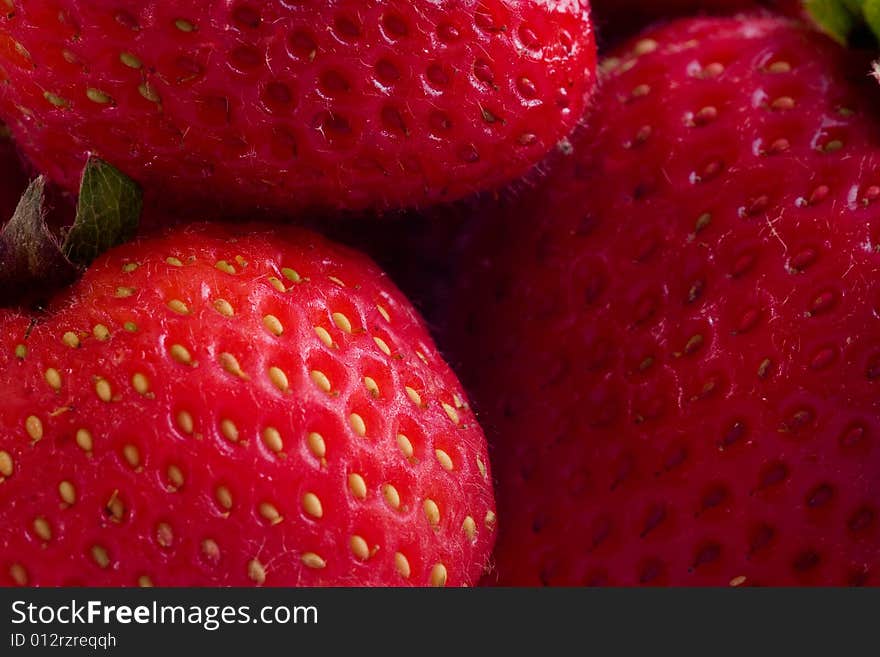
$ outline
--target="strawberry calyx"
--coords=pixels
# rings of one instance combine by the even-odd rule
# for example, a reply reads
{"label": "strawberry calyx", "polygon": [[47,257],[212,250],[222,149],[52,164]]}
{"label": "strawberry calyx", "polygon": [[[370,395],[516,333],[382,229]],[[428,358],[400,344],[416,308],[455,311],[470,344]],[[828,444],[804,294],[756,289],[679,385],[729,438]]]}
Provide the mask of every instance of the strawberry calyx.
{"label": "strawberry calyx", "polygon": [[5,305],[37,302],[52,292],[74,281],[98,255],[131,239],[135,235],[143,204],[142,190],[135,182],[104,161],[92,156],[84,167],[74,222],[57,236],[46,221],[49,211],[46,200],[47,180],[41,176],[32,181],[24,192],[12,217],[0,232],[0,303]]}

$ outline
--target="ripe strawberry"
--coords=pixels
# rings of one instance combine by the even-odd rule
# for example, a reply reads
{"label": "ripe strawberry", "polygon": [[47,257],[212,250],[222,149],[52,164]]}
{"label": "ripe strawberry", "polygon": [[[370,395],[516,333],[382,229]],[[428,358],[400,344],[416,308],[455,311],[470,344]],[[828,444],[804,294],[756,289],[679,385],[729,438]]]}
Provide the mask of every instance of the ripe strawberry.
{"label": "ripe strawberry", "polygon": [[495,514],[484,438],[455,379],[408,302],[366,258],[305,231],[248,228],[248,233],[216,227],[192,227],[124,246],[101,257],[72,289],[57,296],[43,315],[4,310],[0,324],[0,582],[39,585],[463,585],[478,580],[493,544]]}
{"label": "ripe strawberry", "polygon": [[195,0],[47,0],[36,4],[15,0],[13,10],[0,20],[0,114],[8,120],[23,149],[41,171],[73,191],[88,153],[99,155],[166,200],[197,197],[226,204],[230,210],[261,208],[301,211],[312,205],[334,210],[413,205],[461,197],[503,183],[522,174],[575,126],[594,82],[595,46],[585,0],[454,0],[426,3],[392,0],[318,2]]}
{"label": "ripe strawberry", "polygon": [[876,89],[864,74],[863,60],[820,35],[778,17],[684,20],[646,33],[610,58],[589,133],[575,142],[573,155],[559,157],[546,185],[501,207],[474,261],[463,267],[459,299],[469,300],[458,339],[485,427],[492,430],[499,511],[505,519],[496,552],[499,581],[504,584],[719,585],[880,584],[880,280],[880,147]]}

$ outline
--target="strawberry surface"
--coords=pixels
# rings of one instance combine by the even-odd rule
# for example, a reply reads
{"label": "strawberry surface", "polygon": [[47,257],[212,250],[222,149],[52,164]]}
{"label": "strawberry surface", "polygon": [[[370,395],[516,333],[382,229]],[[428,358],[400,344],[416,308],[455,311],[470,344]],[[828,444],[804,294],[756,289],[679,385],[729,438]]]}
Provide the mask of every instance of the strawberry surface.
{"label": "strawberry surface", "polygon": [[0,22],[0,114],[8,120],[23,150],[41,171],[73,191],[88,153],[98,155],[142,183],[150,194],[167,201],[201,199],[234,211],[256,207],[295,213],[317,206],[329,210],[406,206],[456,198],[499,185],[525,172],[576,125],[594,81],[595,49],[587,2],[576,0],[447,0],[422,4],[401,0],[268,1],[169,0],[49,0],[35,4],[16,0]]}
{"label": "strawberry surface", "polygon": [[492,582],[537,585],[880,585],[880,281],[880,143],[877,84],[867,79],[864,59],[794,22],[758,15],[748,18],[683,20],[647,32],[607,60],[590,130],[574,141],[572,155],[555,157],[544,185],[496,208],[462,273],[455,343],[493,449],[501,527]]}
{"label": "strawberry surface", "polygon": [[475,583],[486,564],[494,538],[495,515],[485,441],[454,375],[442,360],[416,312],[368,259],[303,230],[194,226],[127,245],[102,256],[72,288],[59,294],[42,314],[5,310],[0,320],[0,583],[38,585],[461,585]]}

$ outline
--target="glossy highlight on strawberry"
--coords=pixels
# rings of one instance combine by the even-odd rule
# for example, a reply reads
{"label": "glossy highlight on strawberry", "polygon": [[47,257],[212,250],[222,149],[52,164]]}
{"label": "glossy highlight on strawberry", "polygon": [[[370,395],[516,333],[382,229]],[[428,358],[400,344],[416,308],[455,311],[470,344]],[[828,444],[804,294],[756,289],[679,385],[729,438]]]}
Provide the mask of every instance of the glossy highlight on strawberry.
{"label": "glossy highlight on strawberry", "polygon": [[479,580],[494,542],[495,512],[485,441],[459,385],[410,304],[367,258],[301,229],[196,225],[131,243],[103,255],[72,288],[58,294],[43,313],[3,310],[0,317],[0,584],[118,586],[467,585]]}
{"label": "glossy highlight on strawberry", "polygon": [[795,22],[762,14],[754,17],[682,20],[649,31],[610,54],[588,131],[574,140],[572,155],[555,157],[541,186],[499,206],[460,273],[454,362],[462,362],[482,422],[490,436],[502,522],[491,583],[538,585],[877,585],[880,581],[880,285],[876,274],[880,265],[880,129],[877,85],[865,75],[868,59]]}
{"label": "glossy highlight on strawberry", "polygon": [[255,208],[299,214],[316,207],[326,210],[383,209],[452,200],[503,184],[524,173],[572,129],[581,116],[595,80],[595,48],[588,6],[583,0],[454,0],[414,3],[404,0],[273,0],[266,2],[211,0],[98,0],[48,0],[37,3],[15,0],[0,21],[0,115],[8,121],[20,145],[39,170],[73,192],[87,155],[97,155],[123,171],[168,205],[196,198],[231,212]]}

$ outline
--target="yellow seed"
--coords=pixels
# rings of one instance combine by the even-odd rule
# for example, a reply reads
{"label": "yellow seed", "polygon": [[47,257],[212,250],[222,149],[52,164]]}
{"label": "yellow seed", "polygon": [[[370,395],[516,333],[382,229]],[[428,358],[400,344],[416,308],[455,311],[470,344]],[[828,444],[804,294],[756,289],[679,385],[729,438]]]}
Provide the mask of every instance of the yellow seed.
{"label": "yellow seed", "polygon": [[248,564],[248,577],[257,584],[260,585],[264,584],[266,579],[266,572],[265,568],[257,559],[253,559]]}
{"label": "yellow seed", "polygon": [[648,38],[639,40],[635,45],[634,53],[639,56],[651,53],[656,50],[659,44],[655,40]]}
{"label": "yellow seed", "polygon": [[234,443],[239,441],[239,432],[237,427],[230,419],[223,419],[220,424],[221,435],[229,441]]}
{"label": "yellow seed", "polygon": [[379,397],[380,391],[378,385],[374,379],[366,375],[363,380],[365,387],[373,397]]}
{"label": "yellow seed", "polygon": [[406,393],[409,398],[415,405],[420,406],[422,405],[422,400],[420,394],[416,390],[409,386],[405,386]]}
{"label": "yellow seed", "polygon": [[353,535],[350,540],[350,548],[355,557],[361,560],[366,560],[370,557],[368,543],[360,535]]}
{"label": "yellow seed", "polygon": [[307,437],[307,443],[310,451],[317,459],[323,459],[326,454],[326,445],[323,436],[316,432],[310,432]]}
{"label": "yellow seed", "polygon": [[273,525],[279,524],[283,519],[278,509],[272,503],[264,502],[259,505],[259,514],[268,522]]}
{"label": "yellow seed", "polygon": [[137,326],[134,322],[128,321],[126,322],[125,322],[123,326],[126,331],[131,332],[136,332],[137,330]]}
{"label": "yellow seed", "polygon": [[378,337],[374,337],[374,341],[381,351],[387,355],[391,356],[391,350],[387,344],[382,338]]}
{"label": "yellow seed", "polygon": [[320,499],[313,492],[307,492],[302,499],[302,505],[305,512],[309,515],[315,518],[319,518],[323,517],[323,508]]}
{"label": "yellow seed", "polygon": [[323,344],[328,348],[333,346],[332,338],[327,330],[322,327],[316,326],[314,330],[316,334]]}
{"label": "yellow seed", "polygon": [[825,145],[824,150],[826,152],[835,152],[840,150],[844,147],[844,143],[840,140],[832,140]]}
{"label": "yellow seed", "polygon": [[149,379],[143,374],[138,372],[133,375],[132,380],[132,386],[134,387],[135,391],[142,395],[146,395],[149,391],[150,387]]}
{"label": "yellow seed", "polygon": [[404,578],[409,578],[411,574],[411,570],[409,562],[405,555],[399,552],[397,552],[394,557],[395,564],[395,568],[400,575]]}
{"label": "yellow seed", "polygon": [[289,381],[285,372],[276,366],[269,367],[268,375],[271,382],[278,390],[284,393],[289,392]]}
{"label": "yellow seed", "polygon": [[351,427],[357,436],[362,437],[366,436],[366,427],[365,423],[363,419],[360,415],[356,413],[352,413],[349,418]]}
{"label": "yellow seed", "polygon": [[283,442],[279,431],[273,427],[268,427],[263,431],[262,435],[264,443],[272,452],[279,453],[283,450]]}
{"label": "yellow seed", "polygon": [[173,360],[181,364],[192,364],[192,358],[190,353],[186,348],[179,344],[173,344],[170,349],[170,354]]}
{"label": "yellow seed", "polygon": [[132,444],[128,444],[123,447],[123,456],[127,463],[133,468],[137,468],[140,463],[140,454],[138,448]]}
{"label": "yellow seed", "polygon": [[117,287],[115,295],[118,298],[128,298],[134,295],[136,291],[133,287]]}
{"label": "yellow seed", "polygon": [[351,334],[352,332],[352,326],[350,321],[347,316],[338,312],[332,313],[332,316],[334,323],[339,329],[346,333]]}
{"label": "yellow seed", "polygon": [[359,473],[351,473],[348,478],[349,487],[353,496],[358,499],[365,500],[367,493],[367,487],[364,479]]}
{"label": "yellow seed", "polygon": [[173,256],[169,256],[171,257],[166,258],[166,263],[172,266],[177,267],[183,267],[183,262],[178,258]]}
{"label": "yellow seed", "polygon": [[120,54],[120,61],[125,65],[131,68],[135,69],[139,69],[143,66],[141,60],[131,53],[124,52]]}
{"label": "yellow seed", "polygon": [[33,529],[35,534],[43,541],[49,541],[52,537],[52,532],[51,527],[48,522],[44,517],[36,517],[33,522]]}
{"label": "yellow seed", "polygon": [[103,569],[107,568],[109,566],[110,562],[109,554],[105,548],[99,545],[94,545],[91,549],[91,554],[93,559],[98,566]]}
{"label": "yellow seed", "polygon": [[195,28],[194,24],[184,19],[178,19],[174,22],[177,29],[183,32],[187,33],[194,32]]}
{"label": "yellow seed", "polygon": [[177,424],[179,429],[186,434],[192,434],[194,429],[194,421],[192,415],[186,411],[179,411],[176,417]]}
{"label": "yellow seed", "polygon": [[230,274],[235,274],[236,270],[234,266],[229,263],[225,260],[220,260],[215,264],[215,268],[225,273]]}
{"label": "yellow seed", "polygon": [[105,378],[98,378],[95,383],[95,390],[98,397],[104,402],[110,402],[112,399],[112,389],[110,384]]}
{"label": "yellow seed", "polygon": [[167,472],[167,478],[173,489],[178,489],[184,485],[184,477],[180,468],[175,465],[169,465]]}
{"label": "yellow seed", "polygon": [[225,486],[218,486],[215,490],[215,496],[218,503],[223,509],[228,510],[232,508],[233,500],[230,490]]}
{"label": "yellow seed", "polygon": [[380,314],[386,322],[390,322],[390,316],[388,312],[382,305],[378,304],[377,304],[376,308]]}
{"label": "yellow seed", "polygon": [[109,336],[109,329],[105,325],[101,324],[96,324],[93,328],[92,332],[94,337],[100,341],[105,341]]}
{"label": "yellow seed", "polygon": [[287,290],[284,284],[276,277],[273,276],[268,278],[269,283],[279,292],[286,292]]}
{"label": "yellow seed", "polygon": [[434,587],[442,587],[446,586],[448,574],[445,565],[441,563],[436,563],[431,570],[430,579],[431,585]]}
{"label": "yellow seed", "polygon": [[412,458],[414,453],[414,449],[412,444],[408,437],[403,434],[397,434],[397,444],[399,448],[408,459]]}
{"label": "yellow seed", "polygon": [[68,101],[56,94],[47,91],[43,94],[45,99],[51,104],[56,107],[61,108],[65,108],[69,106]]}
{"label": "yellow seed", "polygon": [[493,530],[496,522],[496,515],[493,511],[489,510],[486,514],[484,520],[484,524],[488,529]]}
{"label": "yellow seed", "polygon": [[86,429],[82,428],[77,430],[75,438],[77,444],[84,452],[91,452],[93,449],[93,435]]}
{"label": "yellow seed", "polygon": [[323,569],[326,565],[326,561],[314,552],[305,552],[301,558],[302,562],[308,567],[314,569]]}
{"label": "yellow seed", "polygon": [[282,268],[282,275],[286,278],[292,282],[297,283],[301,281],[301,277],[298,272],[297,272],[291,268]]}
{"label": "yellow seed", "polygon": [[0,475],[4,478],[10,477],[13,472],[13,460],[11,455],[6,451],[0,451]]}
{"label": "yellow seed", "polygon": [[456,409],[452,406],[444,402],[442,406],[445,412],[451,421],[455,424],[459,424],[460,420],[459,415]]}
{"label": "yellow seed", "polygon": [[115,522],[121,522],[125,512],[125,508],[122,502],[118,497],[118,490],[114,490],[108,502],[107,501],[106,507]]}
{"label": "yellow seed", "polygon": [[730,579],[729,586],[734,587],[738,587],[745,583],[747,580],[746,576],[741,575]]}
{"label": "yellow seed", "polygon": [[476,524],[473,518],[469,515],[465,517],[462,525],[462,529],[469,541],[473,541],[476,535]]}
{"label": "yellow seed", "polygon": [[388,504],[390,506],[394,509],[399,509],[401,502],[399,493],[395,487],[391,484],[384,484],[382,488],[384,498]]}
{"label": "yellow seed", "polygon": [[59,483],[59,494],[63,502],[71,506],[76,500],[76,490],[72,483],[66,480]]}
{"label": "yellow seed", "polygon": [[62,338],[62,342],[66,345],[71,348],[78,348],[80,345],[80,341],[77,335],[73,331],[68,331],[63,334]]}
{"label": "yellow seed", "polygon": [[174,537],[172,528],[168,523],[162,522],[157,525],[156,532],[156,538],[157,542],[160,546],[168,548],[172,545]]}
{"label": "yellow seed", "polygon": [[154,87],[148,83],[144,82],[138,86],[138,90],[142,97],[151,102],[160,103],[161,99],[159,95],[156,91]]}
{"label": "yellow seed", "polygon": [[137,581],[139,587],[144,588],[152,588],[154,585],[152,580],[149,576],[145,575],[139,576]]}
{"label": "yellow seed", "polygon": [[788,62],[784,61],[777,61],[769,66],[768,71],[774,73],[786,73],[791,71],[791,66]]}
{"label": "yellow seed", "polygon": [[276,336],[281,336],[283,333],[283,326],[280,321],[275,315],[267,314],[263,319],[264,326],[268,331]]}
{"label": "yellow seed", "polygon": [[36,442],[42,439],[44,435],[43,425],[41,421],[38,417],[31,415],[26,418],[25,423],[25,429],[32,440]]}
{"label": "yellow seed", "polygon": [[485,463],[479,458],[477,458],[476,461],[477,466],[480,473],[483,478],[487,478],[487,469]]}
{"label": "yellow seed", "polygon": [[17,344],[14,351],[16,357],[20,359],[24,359],[27,354],[27,347],[23,344]]}
{"label": "yellow seed", "polygon": [[426,518],[432,527],[437,527],[440,522],[440,511],[436,502],[429,498],[426,498],[423,503],[423,510]]}
{"label": "yellow seed", "polygon": [[221,298],[222,299],[217,299],[214,303],[214,309],[222,315],[226,317],[232,317],[234,314],[234,310],[230,303],[226,300]]}
{"label": "yellow seed", "polygon": [[62,382],[60,374],[57,369],[53,368],[48,368],[45,373],[44,377],[47,383],[51,388],[57,392],[61,388]]}
{"label": "yellow seed", "polygon": [[13,563],[9,569],[9,575],[18,586],[26,586],[28,582],[28,575],[26,570],[20,563]]}
{"label": "yellow seed", "polygon": [[646,84],[641,84],[634,88],[632,92],[632,97],[641,97],[645,96],[649,94],[651,90],[650,86]]}
{"label": "yellow seed", "polygon": [[452,460],[448,453],[443,450],[438,448],[439,449],[435,449],[435,455],[438,461],[443,468],[447,471],[452,471],[454,467],[453,461]]}
{"label": "yellow seed", "polygon": [[310,374],[312,380],[323,392],[328,393],[331,391],[331,384],[327,376],[322,372],[318,370],[312,370]]}
{"label": "yellow seed", "polygon": [[219,546],[215,540],[209,538],[202,541],[201,546],[203,554],[210,560],[215,562],[219,560],[220,556],[220,551]]}
{"label": "yellow seed", "polygon": [[168,307],[174,312],[181,315],[188,315],[190,311],[187,305],[182,301],[178,299],[174,299],[168,302]]}
{"label": "yellow seed", "polygon": [[113,100],[112,98],[99,89],[95,89],[94,87],[89,87],[86,91],[86,97],[91,101],[100,105],[105,105]]}
{"label": "yellow seed", "polygon": [[335,276],[328,276],[328,280],[341,287],[346,287],[345,283],[342,280]]}
{"label": "yellow seed", "polygon": [[130,262],[123,265],[122,270],[125,273],[131,273],[137,270],[139,266],[139,264],[135,262]]}
{"label": "yellow seed", "polygon": [[240,364],[235,356],[226,352],[219,353],[218,359],[221,365],[226,372],[232,375],[246,380],[248,378],[241,368]]}

